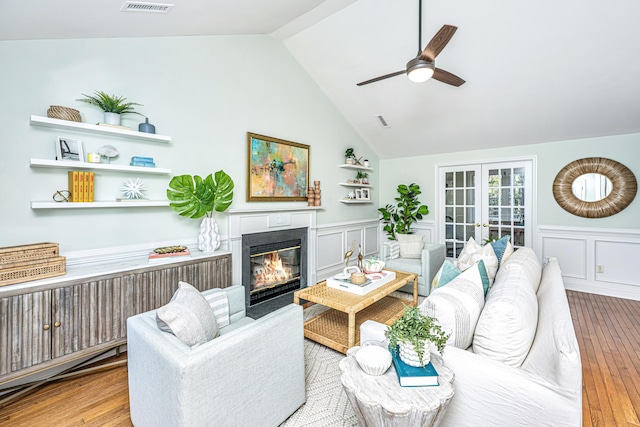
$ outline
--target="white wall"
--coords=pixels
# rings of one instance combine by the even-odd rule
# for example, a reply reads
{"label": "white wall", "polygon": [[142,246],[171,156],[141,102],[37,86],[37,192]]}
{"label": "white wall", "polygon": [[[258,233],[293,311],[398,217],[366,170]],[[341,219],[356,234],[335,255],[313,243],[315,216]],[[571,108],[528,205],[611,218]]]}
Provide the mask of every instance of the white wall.
{"label": "white wall", "polygon": [[[54,159],[54,141],[58,135],[82,140],[88,153],[107,143],[121,151],[116,163],[127,164],[132,155],[153,156],[158,167],[172,168],[172,175],[191,174],[206,175],[223,168],[233,178],[236,188],[232,210],[262,206],[245,201],[247,145],[246,131],[311,145],[310,180],[321,180],[323,210],[318,213],[318,224],[376,218],[377,192],[371,205],[344,205],[337,201],[347,192],[337,184],[350,178],[352,173],[338,168],[347,147],[354,147],[357,154],[366,157],[377,172],[378,159],[293,58],[280,42],[269,36],[236,36],[232,37],[185,37],[28,41],[0,41],[0,92],[4,101],[0,104],[0,132],[4,149],[0,161],[0,246],[49,241],[60,243],[61,253],[161,241],[179,241],[196,237],[199,221],[180,217],[168,208],[53,210],[31,210],[30,200],[49,201],[55,190],[67,188],[66,171],[61,169],[34,169],[29,167],[30,158]],[[32,127],[28,123],[31,114],[45,116],[49,105],[63,105],[79,109],[86,123],[102,121],[101,110],[75,100],[95,90],[102,90],[145,105],[137,110],[149,117],[158,134],[171,135],[174,141],[167,145]],[[97,174],[96,199],[115,199],[124,179],[137,176],[131,174],[101,173]],[[152,199],[163,199],[170,176],[140,175]],[[135,129],[142,119],[132,114],[122,123]],[[226,220],[223,214],[217,214],[224,236]],[[378,173],[369,175],[375,189],[378,185]],[[289,205],[303,206],[307,203],[298,202]],[[277,208],[286,204],[273,203]]]}

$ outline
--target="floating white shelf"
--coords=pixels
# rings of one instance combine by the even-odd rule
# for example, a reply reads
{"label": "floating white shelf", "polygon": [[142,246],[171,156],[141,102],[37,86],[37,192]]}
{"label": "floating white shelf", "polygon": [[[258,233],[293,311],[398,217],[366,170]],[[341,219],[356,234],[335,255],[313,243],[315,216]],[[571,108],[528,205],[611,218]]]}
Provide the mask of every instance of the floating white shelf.
{"label": "floating white shelf", "polygon": [[370,188],[373,186],[369,184],[345,183],[340,183],[339,185],[347,187],[351,187],[366,188]]}
{"label": "floating white shelf", "polygon": [[164,200],[138,200],[134,201],[107,201],[85,202],[57,202],[35,201],[31,201],[31,209],[75,209],[98,208],[119,208],[148,207],[162,207],[169,206],[170,201]]}
{"label": "floating white shelf", "polygon": [[350,204],[363,204],[372,203],[372,201],[370,200],[364,200],[346,199],[341,199],[339,200],[341,203]]}
{"label": "floating white shelf", "polygon": [[170,174],[172,169],[133,166],[101,163],[93,163],[70,161],[63,161],[44,159],[36,159],[32,158],[30,164],[31,167],[53,168],[76,169],[80,169],[101,170],[119,172],[132,172],[148,174]]}
{"label": "floating white shelf", "polygon": [[373,171],[373,168],[359,165],[342,164],[338,166],[341,167],[339,168],[362,170]]}
{"label": "floating white shelf", "polygon": [[172,138],[168,136],[147,133],[106,126],[100,126],[92,124],[57,119],[46,117],[31,115],[30,124],[36,126],[61,129],[79,132],[89,132],[99,134],[108,134],[126,137],[135,139],[165,143],[169,143]]}

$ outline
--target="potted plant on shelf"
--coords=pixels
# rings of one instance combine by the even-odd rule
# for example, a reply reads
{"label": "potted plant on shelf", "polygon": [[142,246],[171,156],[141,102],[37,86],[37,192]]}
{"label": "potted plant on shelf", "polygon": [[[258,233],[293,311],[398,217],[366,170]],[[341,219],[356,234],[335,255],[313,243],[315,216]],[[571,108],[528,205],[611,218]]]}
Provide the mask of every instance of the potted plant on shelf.
{"label": "potted plant on shelf", "polygon": [[449,337],[449,334],[445,333],[435,319],[425,314],[417,307],[406,307],[403,315],[385,330],[385,335],[388,340],[391,351],[399,353],[401,360],[409,365],[421,367],[427,365],[430,360],[430,350],[431,346],[429,343],[433,344],[439,353],[442,353]]}
{"label": "potted plant on shelf", "polygon": [[353,165],[355,162],[355,158],[354,149],[352,148],[347,148],[345,151],[345,164]]}
{"label": "potted plant on shelf", "polygon": [[398,240],[398,235],[406,235],[412,233],[411,228],[413,223],[421,219],[429,213],[428,207],[420,203],[418,197],[421,193],[419,184],[413,183],[409,185],[400,184],[397,188],[399,196],[394,199],[397,203],[396,205],[387,204],[385,207],[377,209],[382,215],[381,221],[385,223],[383,229],[388,235],[388,240]]}
{"label": "potted plant on shelf", "polygon": [[368,176],[369,176],[367,172],[364,172],[360,170],[358,170],[356,175],[356,179],[362,184],[368,184]]}
{"label": "potted plant on shelf", "polygon": [[167,190],[167,197],[171,201],[170,206],[173,210],[182,216],[193,218],[200,218],[204,217],[201,223],[198,239],[198,247],[201,251],[208,252],[214,251],[220,247],[220,238],[216,221],[212,216],[213,211],[220,212],[227,211],[233,200],[234,181],[222,169],[213,175],[208,175],[204,180],[199,176],[183,175],[172,177]]}
{"label": "potted plant on shelf", "polygon": [[133,106],[142,106],[142,104],[131,102],[125,102],[127,98],[120,96],[110,95],[102,91],[94,91],[95,95],[90,95],[82,94],[86,98],[77,99],[77,101],[84,102],[99,107],[104,113],[104,120],[106,124],[116,125],[120,125],[121,116],[125,114],[137,114],[146,117],[143,115],[135,111]]}

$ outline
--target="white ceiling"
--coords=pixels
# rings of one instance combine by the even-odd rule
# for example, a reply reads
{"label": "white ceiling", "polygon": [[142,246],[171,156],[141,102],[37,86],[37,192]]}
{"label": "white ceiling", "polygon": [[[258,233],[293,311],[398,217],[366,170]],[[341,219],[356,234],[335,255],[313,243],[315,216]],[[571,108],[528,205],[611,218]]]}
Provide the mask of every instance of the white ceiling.
{"label": "white ceiling", "polygon": [[[283,42],[331,100],[381,158],[478,149],[640,132],[640,30],[637,23],[640,7],[638,0],[542,0],[525,2],[510,0],[424,0],[422,47],[444,23],[460,27],[454,37],[438,57],[435,65],[465,79],[467,83],[457,88],[432,80],[417,85],[402,75],[358,88],[355,83],[402,69],[418,50],[417,30],[418,0],[173,0],[174,8],[169,14],[120,13],[124,0],[1,0],[0,5],[0,40],[67,38],[245,34],[272,34]],[[391,127],[383,129],[375,115],[382,115]]]}

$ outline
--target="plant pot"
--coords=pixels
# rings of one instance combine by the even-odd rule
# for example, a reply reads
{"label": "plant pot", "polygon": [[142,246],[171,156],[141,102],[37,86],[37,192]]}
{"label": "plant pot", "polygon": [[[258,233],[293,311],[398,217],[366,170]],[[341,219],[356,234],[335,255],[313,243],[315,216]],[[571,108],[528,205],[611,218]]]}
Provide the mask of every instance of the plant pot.
{"label": "plant pot", "polygon": [[346,158],[345,160],[345,164],[349,165],[353,165],[354,163],[354,162],[353,158]]}
{"label": "plant pot", "polygon": [[121,122],[121,115],[117,113],[108,112],[104,112],[104,121],[106,124],[115,125],[119,126]]}
{"label": "plant pot", "polygon": [[198,237],[198,249],[204,252],[212,252],[220,247],[220,237],[217,224],[214,218],[204,217],[202,220]]}
{"label": "plant pot", "polygon": [[408,342],[401,342],[397,345],[399,345],[399,351],[400,359],[408,365],[416,367],[421,367],[427,365],[430,361],[430,355],[431,343],[427,340],[424,345],[424,352],[421,365],[420,361],[419,356],[412,343]]}

